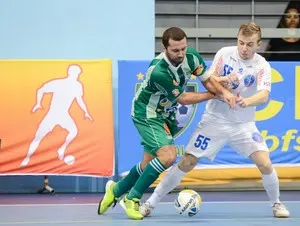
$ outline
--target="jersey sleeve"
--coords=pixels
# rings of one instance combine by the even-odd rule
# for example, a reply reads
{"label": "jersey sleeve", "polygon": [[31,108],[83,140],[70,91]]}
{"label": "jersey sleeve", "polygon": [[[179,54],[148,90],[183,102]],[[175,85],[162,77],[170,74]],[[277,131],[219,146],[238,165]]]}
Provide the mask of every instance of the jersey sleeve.
{"label": "jersey sleeve", "polygon": [[220,49],[216,54],[213,60],[211,65],[207,71],[207,73],[211,74],[214,73],[215,73],[220,76],[223,75],[224,66],[223,51],[224,53],[223,49]]}
{"label": "jersey sleeve", "polygon": [[205,71],[206,73],[207,68],[206,64],[201,55],[196,50],[192,48],[188,48],[187,53],[191,55],[192,61],[191,66],[192,74],[198,77],[201,81],[205,81],[208,77],[205,76]]}
{"label": "jersey sleeve", "polygon": [[152,88],[152,89],[162,92],[160,93],[167,97],[168,100],[172,102],[176,100],[184,91],[184,89],[174,80],[172,78],[167,72],[163,72],[153,71],[152,73],[149,81]]}
{"label": "jersey sleeve", "polygon": [[271,89],[271,68],[270,64],[266,61],[264,61],[260,67],[259,66],[257,77],[257,91],[264,90],[268,90],[270,93]]}

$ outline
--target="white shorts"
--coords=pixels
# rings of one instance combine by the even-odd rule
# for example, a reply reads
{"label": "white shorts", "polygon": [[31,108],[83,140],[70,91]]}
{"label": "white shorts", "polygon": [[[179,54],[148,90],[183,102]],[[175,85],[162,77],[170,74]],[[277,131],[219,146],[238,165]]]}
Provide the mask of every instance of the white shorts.
{"label": "white shorts", "polygon": [[241,123],[231,124],[223,124],[204,122],[200,122],[192,135],[186,148],[186,153],[194,155],[198,158],[203,157],[213,160],[217,154],[222,148],[223,146],[228,145],[233,149],[244,156],[249,157],[253,153],[257,151],[265,151],[270,152],[262,136],[258,130],[254,122]]}

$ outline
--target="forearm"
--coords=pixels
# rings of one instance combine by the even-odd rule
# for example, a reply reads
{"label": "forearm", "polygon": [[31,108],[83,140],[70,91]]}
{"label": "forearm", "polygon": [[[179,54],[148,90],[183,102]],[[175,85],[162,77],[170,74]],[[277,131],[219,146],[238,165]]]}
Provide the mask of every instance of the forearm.
{"label": "forearm", "polygon": [[263,104],[267,102],[269,97],[269,91],[265,90],[263,90],[254,95],[250,97],[246,98],[244,98],[247,104],[247,106],[257,106]]}
{"label": "forearm", "polygon": [[87,113],[87,108],[85,104],[82,99],[83,98],[77,98],[77,102],[80,108],[86,113]]}
{"label": "forearm", "polygon": [[214,98],[215,95],[213,93],[209,92],[185,92],[178,98],[178,102],[183,105],[187,105],[194,104],[206,101]]}
{"label": "forearm", "polygon": [[41,89],[39,89],[37,93],[36,104],[40,105],[41,103],[42,97],[43,99],[44,91]]}
{"label": "forearm", "polygon": [[215,93],[217,95],[221,95],[225,92],[228,91],[220,84],[221,80],[216,76],[212,75],[204,82],[203,83],[204,87],[209,91]]}

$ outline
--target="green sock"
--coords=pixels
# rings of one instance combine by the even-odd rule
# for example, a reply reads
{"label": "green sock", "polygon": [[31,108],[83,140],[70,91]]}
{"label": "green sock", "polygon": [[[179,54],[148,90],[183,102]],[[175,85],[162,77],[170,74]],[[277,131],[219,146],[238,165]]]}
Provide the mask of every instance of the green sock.
{"label": "green sock", "polygon": [[114,186],[113,191],[114,194],[116,198],[118,198],[120,197],[133,187],[136,182],[142,173],[141,164],[139,163],[131,169],[128,175],[121,180]]}
{"label": "green sock", "polygon": [[159,176],[166,168],[165,167],[160,161],[158,158],[155,158],[148,164],[139,178],[135,184],[133,188],[132,188],[127,196],[128,200],[129,199],[137,198],[140,199],[144,193],[149,187]]}

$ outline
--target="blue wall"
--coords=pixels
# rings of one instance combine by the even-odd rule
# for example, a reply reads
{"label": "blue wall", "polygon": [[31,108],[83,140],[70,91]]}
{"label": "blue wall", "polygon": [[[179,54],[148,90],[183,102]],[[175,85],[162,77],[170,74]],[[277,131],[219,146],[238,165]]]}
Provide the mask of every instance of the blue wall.
{"label": "blue wall", "polygon": [[[150,60],[154,55],[154,0],[40,0],[0,0],[0,26],[1,30],[0,43],[0,59],[91,59],[112,58],[114,64],[113,71],[114,93],[116,93],[117,85],[117,60]],[[57,192],[90,192],[103,191],[103,185],[106,180],[102,179],[78,177],[62,177],[54,176],[49,178],[51,186],[55,188]],[[35,192],[43,185],[43,176],[10,176],[8,177],[0,177],[0,192]],[[114,95],[114,102],[115,112],[117,112],[117,95]],[[117,114],[115,120],[117,124]]]}
{"label": "blue wall", "polygon": [[153,57],[154,49],[154,0],[71,0],[28,0],[24,1],[14,0],[0,0],[0,28],[1,26],[0,58],[25,59],[47,59],[51,58],[58,59],[77,59],[108,58],[130,60],[149,59]]}

